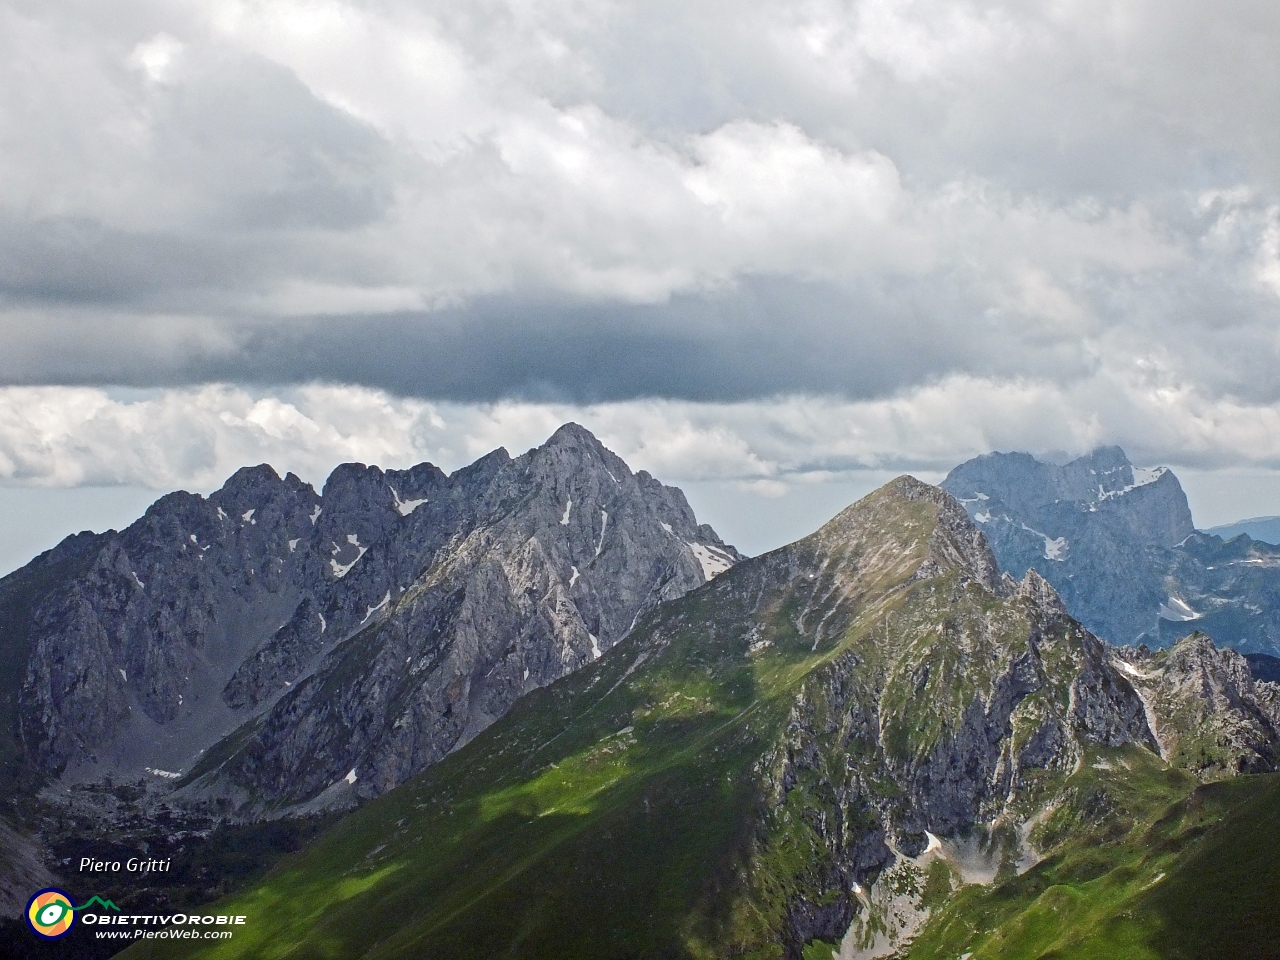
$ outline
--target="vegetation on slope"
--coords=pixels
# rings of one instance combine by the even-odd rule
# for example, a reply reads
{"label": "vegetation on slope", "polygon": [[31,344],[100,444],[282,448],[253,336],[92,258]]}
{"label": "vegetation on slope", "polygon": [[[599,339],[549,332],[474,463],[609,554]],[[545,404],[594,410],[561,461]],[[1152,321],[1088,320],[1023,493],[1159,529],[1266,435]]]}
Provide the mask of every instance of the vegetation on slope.
{"label": "vegetation on slope", "polygon": [[[805,678],[840,654],[860,631],[837,629],[826,643],[815,643],[804,617],[823,618],[839,604],[794,606],[795,594],[744,564],[709,586],[661,609],[602,660],[519,702],[507,717],[428,772],[352,815],[304,854],[282,864],[265,882],[224,906],[251,919],[232,940],[206,948],[210,956],[301,957],[659,957],[782,956],[789,907],[801,900],[822,907],[830,891],[829,853],[810,818],[815,803],[801,784],[774,810],[766,764]],[[852,610],[908,579],[924,558],[937,507],[903,500],[882,519],[891,529],[876,529],[869,510],[862,537],[844,541],[844,563],[858,563],[864,547],[896,546],[869,559],[870,575],[838,592],[805,561],[798,574],[816,598],[825,590]],[[137,947],[140,956],[199,953],[201,946],[151,942]],[[927,596],[935,583],[924,579],[911,588]],[[764,586],[778,596],[759,604]]]}
{"label": "vegetation on slope", "polygon": [[1032,837],[1054,851],[1020,877],[1007,872],[993,886],[966,885],[930,921],[905,954],[912,960],[1028,960],[1047,957],[1056,960],[1257,960],[1280,957],[1280,913],[1274,908],[1280,887],[1280,775],[1260,775],[1201,785],[1187,773],[1168,767],[1146,750],[1134,748],[1098,754],[1067,781],[1063,803]]}
{"label": "vegetation on slope", "polygon": [[[1235,844],[1230,809],[1274,800],[1254,778],[1205,788],[1135,744],[1111,750],[1066,741],[1079,696],[1122,697],[1141,715],[1135,693],[1107,672],[1097,641],[1032,596],[997,589],[941,519],[938,500],[902,495],[901,483],[856,505],[808,540],[728,571],[710,585],[654,612],[599,662],[520,701],[504,719],[426,773],[362,808],[251,889],[207,909],[250,917],[231,940],[140,942],[130,957],[393,958],[817,958],[830,953],[831,931],[848,926],[853,888],[873,883],[894,859],[886,842],[921,851],[927,830],[997,820],[992,842],[1013,848],[1035,813],[1032,841],[1053,855],[1020,877],[1007,856],[995,887],[959,887],[946,868],[888,870],[884,881],[919,891],[937,911],[911,950],[918,957],[1170,956],[1158,938],[1176,934],[1177,902],[1158,899],[1187,890],[1198,852]],[[1097,735],[1122,742],[1123,719]],[[1080,671],[1092,671],[1091,688],[1070,685]]]}

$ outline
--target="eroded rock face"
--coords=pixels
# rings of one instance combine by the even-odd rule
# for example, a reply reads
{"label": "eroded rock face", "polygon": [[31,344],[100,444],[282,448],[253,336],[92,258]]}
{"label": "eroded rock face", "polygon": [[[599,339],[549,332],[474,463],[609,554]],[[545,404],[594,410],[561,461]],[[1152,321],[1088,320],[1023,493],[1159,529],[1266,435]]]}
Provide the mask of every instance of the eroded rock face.
{"label": "eroded rock face", "polygon": [[[402,472],[349,463],[334,470],[320,495],[293,474],[282,479],[267,465],[240,470],[210,498],[177,492],[162,498],[126,531],[100,536],[76,568],[15,600],[28,617],[2,638],[9,651],[22,658],[16,717],[27,761],[50,774],[84,778],[155,770],[185,773],[224,736],[236,734],[201,771],[255,798],[304,799],[354,771],[361,793],[381,792],[423,768],[501,716],[518,696],[593,660],[623,637],[643,610],[699,585],[740,558],[707,527],[699,525],[681,493],[629,468],[580,426],[567,425],[541,447],[513,460],[501,449],[449,477],[428,463]],[[31,566],[50,566],[56,550]],[[10,581],[27,583],[29,570]]]}
{"label": "eroded rock face", "polygon": [[[919,856],[930,836],[965,837],[975,831],[1016,830],[1091,750],[1132,745],[1157,749],[1142,698],[1115,663],[1112,650],[1068,615],[1054,589],[1033,570],[1019,582],[1000,576],[985,537],[956,501],[944,492],[905,477],[838,517],[811,538],[751,562],[734,573],[739,596],[755,601],[738,622],[723,614],[716,630],[745,630],[749,651],[768,648],[773,637],[799,634],[791,643],[808,650],[842,642],[848,648],[808,676],[796,695],[781,736],[758,765],[768,806],[760,831],[761,856],[802,821],[825,850],[818,875],[806,875],[816,889],[789,905],[790,956],[814,937],[838,941],[858,907],[854,893],[900,856]],[[793,611],[781,622],[774,611]]]}
{"label": "eroded rock face", "polygon": [[1245,658],[1232,649],[1219,649],[1208,636],[1196,631],[1162,652],[1130,647],[1116,652],[1116,663],[1144,701],[1164,759],[1207,780],[1242,773],[1272,772],[1280,768],[1280,685],[1255,679]]}
{"label": "eroded rock face", "polygon": [[1099,636],[1112,643],[1165,647],[1186,634],[1193,624],[1221,644],[1251,652],[1280,653],[1280,547],[1240,537],[1230,541],[1195,531],[1185,495],[1172,471],[1135,469],[1120,448],[1108,447],[1063,465],[1040,462],[1026,453],[988,454],[956,467],[941,485],[959,499],[987,536],[1002,569],[1020,579],[1028,569],[1038,571],[1062,597],[1068,610]]}

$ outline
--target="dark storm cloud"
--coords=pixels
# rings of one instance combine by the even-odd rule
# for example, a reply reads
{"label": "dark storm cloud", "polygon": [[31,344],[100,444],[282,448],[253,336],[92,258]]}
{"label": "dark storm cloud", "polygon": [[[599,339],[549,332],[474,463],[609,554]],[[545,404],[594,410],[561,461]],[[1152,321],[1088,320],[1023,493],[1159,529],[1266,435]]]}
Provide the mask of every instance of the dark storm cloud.
{"label": "dark storm cloud", "polygon": [[[171,318],[67,318],[42,327],[8,331],[14,350],[0,359],[0,376],[13,383],[125,384],[138,387],[191,385],[211,381],[239,381],[264,385],[317,380],[370,385],[401,395],[469,402],[506,398],[591,403],[657,395],[697,401],[733,401],[791,393],[827,393],[859,398],[881,395],[961,369],[980,375],[1009,375],[1031,364],[1030,349],[1019,352],[1016,365],[999,352],[985,353],[972,333],[973,316],[953,315],[951,324],[939,330],[927,306],[884,291],[836,290],[825,284],[756,278],[716,296],[681,296],[660,305],[607,305],[490,298],[429,313],[279,319],[214,325]],[[1078,351],[1066,357],[1053,345],[1040,357],[1045,376],[1060,377],[1090,364]]]}
{"label": "dark storm cloud", "polygon": [[958,376],[1070,386],[1104,372],[1141,390],[1193,389],[1207,396],[1273,404],[1280,393],[1275,330],[1280,283],[1280,106],[1258,92],[1274,88],[1278,15],[1271,5],[1189,6],[1067,4],[862,2],[649,4],[332,2],[191,3],[132,0],[109,18],[80,3],[0,3],[0,328],[6,337],[0,380],[25,384],[355,383],[421,397],[480,402],[510,397],[588,402],[657,396],[721,402],[799,393],[883,397]]}

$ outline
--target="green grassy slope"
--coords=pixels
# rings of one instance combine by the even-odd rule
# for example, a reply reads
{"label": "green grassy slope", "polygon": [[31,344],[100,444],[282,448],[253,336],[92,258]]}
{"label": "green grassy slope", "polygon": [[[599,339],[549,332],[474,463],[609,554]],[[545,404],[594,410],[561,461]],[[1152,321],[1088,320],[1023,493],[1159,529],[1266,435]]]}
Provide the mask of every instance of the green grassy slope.
{"label": "green grassy slope", "polygon": [[1046,957],[1055,960],[1261,960],[1280,956],[1280,775],[1253,776],[1204,785],[1141,749],[1131,748],[1094,757],[1110,770],[1087,765],[1067,781],[1067,800],[1041,828],[1037,839],[1056,846],[1054,853],[1022,876],[1008,876],[990,887],[966,886],[933,917],[906,954],[912,960],[1029,960]]}
{"label": "green grassy slope", "polygon": [[[779,957],[787,907],[799,898],[822,901],[824,850],[806,821],[805,788],[794,789],[776,817],[767,815],[760,765],[784,727],[801,683],[869,631],[843,629],[819,646],[795,624],[804,617],[785,585],[763,601],[759,565],[745,564],[654,614],[600,661],[518,703],[508,715],[467,746],[414,780],[354,813],[304,854],[285,862],[263,883],[224,905],[251,920],[220,945],[141,944],[131,956],[372,957]],[[937,507],[929,503],[893,502],[886,511],[870,501],[857,521],[862,534],[844,545],[841,561],[867,573],[838,595],[851,610],[881,602],[886,591],[905,582],[925,557]],[[802,550],[785,558],[807,571],[818,564]],[[923,579],[909,592],[927,597],[937,584]],[[802,581],[821,592],[825,580],[801,573]]]}
{"label": "green grassy slope", "polygon": [[[757,800],[750,767],[761,751],[761,732],[777,729],[777,709],[759,688],[778,676],[758,676],[749,661],[730,667],[712,655],[713,648],[683,635],[661,652],[662,663],[632,683],[619,683],[645,651],[631,643],[559,685],[526,697],[504,721],[418,779],[352,815],[304,856],[284,864],[265,883],[228,906],[252,920],[212,956],[312,957],[685,956],[711,954],[740,927],[749,934],[754,919],[726,914],[716,890],[736,885],[750,839],[741,833]],[[171,955],[158,946],[139,955]]]}
{"label": "green grassy slope", "polygon": [[[709,585],[650,614],[624,642],[584,670],[525,698],[476,740],[410,782],[363,807],[249,889],[203,911],[248,916],[231,941],[140,942],[127,957],[390,958],[776,958],[830,954],[794,923],[849,901],[849,883],[875,880],[880,824],[907,815],[903,771],[936,754],[1021,663],[1037,662],[1050,676],[1010,714],[1009,744],[1018,751],[1044,723],[1070,709],[1069,679],[1087,651],[1078,627],[1065,618],[1045,620],[1027,600],[986,591],[959,559],[933,501],[900,497],[888,487],[846,511],[811,539],[731,569]],[[1197,943],[1184,917],[1197,872],[1244,843],[1244,823],[1276,800],[1274,781],[1257,777],[1205,787],[1138,746],[1090,753],[1079,769],[1031,771],[1023,798],[1005,808],[1024,818],[1056,796],[1031,838],[1054,855],[1019,878],[1008,871],[994,887],[962,887],[951,899],[946,876],[926,878],[936,913],[914,946],[912,957],[1183,957],[1167,944]],[[1249,866],[1274,893],[1274,875],[1260,862]],[[1280,850],[1274,830],[1258,835],[1264,850]]]}

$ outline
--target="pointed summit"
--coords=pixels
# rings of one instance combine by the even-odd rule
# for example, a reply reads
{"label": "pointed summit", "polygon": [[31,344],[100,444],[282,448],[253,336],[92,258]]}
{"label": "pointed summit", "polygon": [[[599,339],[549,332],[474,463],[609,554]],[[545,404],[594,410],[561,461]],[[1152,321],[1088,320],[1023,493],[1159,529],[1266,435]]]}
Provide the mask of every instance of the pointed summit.
{"label": "pointed summit", "polygon": [[544,444],[528,452],[531,457],[549,457],[557,463],[572,462],[580,464],[591,462],[603,463],[616,482],[623,471],[629,476],[631,472],[623,460],[610,450],[588,429],[576,423],[568,422],[558,428]]}
{"label": "pointed summit", "polygon": [[589,430],[581,425],[574,422],[566,422],[555,431],[543,446],[547,448],[566,445],[584,445],[599,449],[605,449],[596,436]]}
{"label": "pointed summit", "polygon": [[921,564],[917,576],[933,576],[945,569],[956,569],[993,592],[1002,591],[996,559],[985,537],[957,500],[945,491],[905,474],[847,508],[799,545],[811,544],[835,557],[846,557],[860,544],[876,543],[881,547],[876,554],[876,562],[896,565],[912,562]]}

